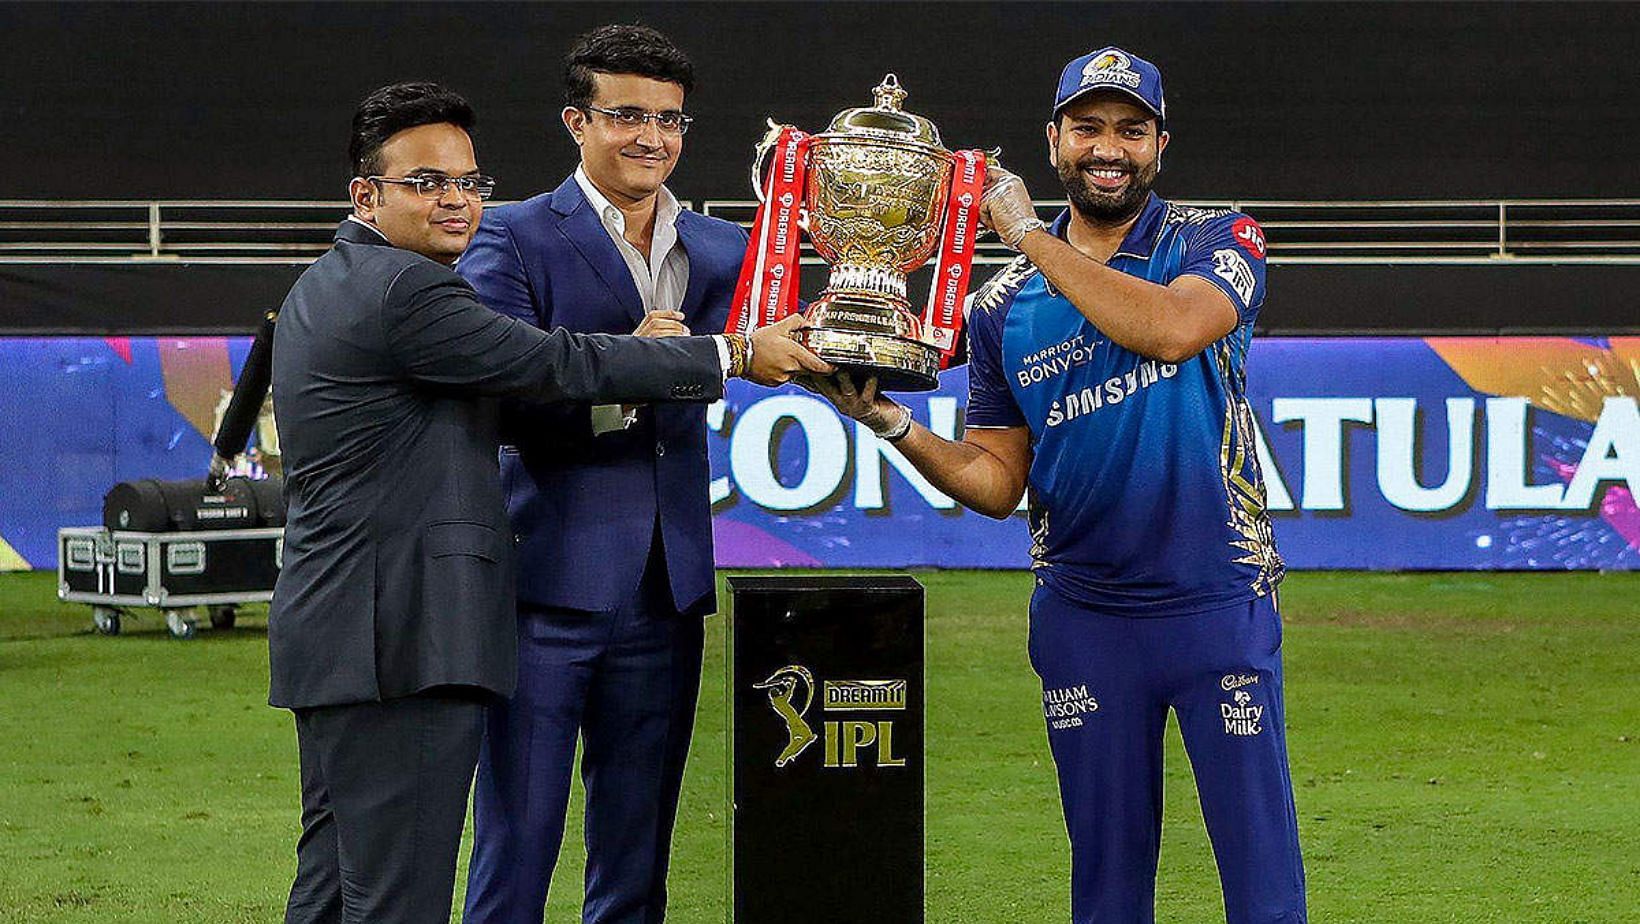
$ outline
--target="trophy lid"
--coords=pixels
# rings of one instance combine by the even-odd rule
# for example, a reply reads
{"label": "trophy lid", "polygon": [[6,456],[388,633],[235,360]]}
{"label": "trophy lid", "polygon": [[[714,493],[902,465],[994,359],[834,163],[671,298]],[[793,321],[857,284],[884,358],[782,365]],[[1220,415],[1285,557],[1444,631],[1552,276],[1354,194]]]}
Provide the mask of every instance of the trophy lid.
{"label": "trophy lid", "polygon": [[889,73],[873,91],[874,101],[872,106],[847,109],[837,114],[828,127],[827,134],[868,134],[872,136],[942,147],[939,132],[932,122],[921,116],[903,111],[900,105],[907,95],[894,73]]}

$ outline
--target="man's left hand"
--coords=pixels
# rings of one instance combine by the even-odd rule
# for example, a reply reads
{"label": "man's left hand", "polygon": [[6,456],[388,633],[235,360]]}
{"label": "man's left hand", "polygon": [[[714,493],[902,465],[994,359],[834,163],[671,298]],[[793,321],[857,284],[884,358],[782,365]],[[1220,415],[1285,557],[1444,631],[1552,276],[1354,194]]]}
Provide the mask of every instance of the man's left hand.
{"label": "man's left hand", "polygon": [[634,332],[635,336],[657,338],[690,335],[690,330],[684,322],[685,315],[680,311],[663,309],[648,312],[640,324]]}
{"label": "man's left hand", "polygon": [[1046,226],[1037,216],[1029,191],[1018,176],[1000,167],[993,166],[988,168],[981,202],[980,219],[984,226],[996,232],[1006,245],[1017,251],[1026,233]]}
{"label": "man's left hand", "polygon": [[860,422],[879,435],[891,432],[904,423],[903,416],[908,413],[904,407],[878,392],[878,381],[875,376],[866,378],[863,385],[857,386],[848,372],[840,371],[826,377],[811,375],[799,376],[794,380],[803,387],[825,397],[843,414]]}

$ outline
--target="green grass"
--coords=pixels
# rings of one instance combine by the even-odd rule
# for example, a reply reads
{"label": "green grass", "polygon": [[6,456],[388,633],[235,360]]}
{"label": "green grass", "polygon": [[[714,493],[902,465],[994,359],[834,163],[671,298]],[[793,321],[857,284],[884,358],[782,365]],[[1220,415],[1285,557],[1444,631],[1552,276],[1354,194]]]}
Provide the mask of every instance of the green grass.
{"label": "green grass", "polygon": [[[1314,921],[1558,923],[1640,921],[1640,575],[1416,575],[1300,574],[1284,585],[1290,748]],[[173,642],[155,616],[139,619],[118,639],[90,635],[87,608],[56,603],[50,574],[0,575],[0,920],[24,922],[265,922],[278,920],[293,864],[298,798],[294,734],[288,714],[266,707],[265,621],[253,614],[236,629]],[[932,924],[1066,921],[1068,857],[1035,682],[1023,651],[1028,575],[945,572],[919,575],[929,588],[928,918]],[[724,902],[723,622],[710,620],[706,679],[674,852],[672,921],[721,922]],[[1178,734],[1169,732],[1165,834],[1158,892],[1158,920],[1192,924],[1222,919],[1211,854]],[[573,824],[546,920],[578,921],[579,830]]]}

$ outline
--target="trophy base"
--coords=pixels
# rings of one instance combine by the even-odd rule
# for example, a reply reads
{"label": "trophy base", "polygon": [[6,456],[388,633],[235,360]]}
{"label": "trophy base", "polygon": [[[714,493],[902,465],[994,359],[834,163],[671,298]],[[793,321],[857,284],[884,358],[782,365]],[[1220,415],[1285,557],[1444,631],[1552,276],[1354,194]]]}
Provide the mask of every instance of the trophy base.
{"label": "trophy base", "polygon": [[858,383],[865,377],[876,376],[880,392],[922,392],[937,389],[940,358],[937,348],[924,343],[888,334],[831,328],[809,327],[797,334],[807,348],[821,359],[849,373]]}

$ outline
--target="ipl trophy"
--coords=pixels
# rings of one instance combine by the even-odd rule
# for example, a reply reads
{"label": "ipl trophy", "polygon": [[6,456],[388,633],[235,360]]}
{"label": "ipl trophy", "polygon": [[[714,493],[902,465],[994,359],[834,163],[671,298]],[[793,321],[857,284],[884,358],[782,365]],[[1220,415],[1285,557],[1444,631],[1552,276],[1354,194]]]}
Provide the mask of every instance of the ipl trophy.
{"label": "ipl trophy", "polygon": [[[858,377],[877,376],[881,390],[924,391],[937,387],[937,372],[950,358],[963,321],[962,304],[969,282],[986,158],[982,151],[947,151],[933,122],[900,108],[906,94],[892,73],[874,91],[874,104],[838,112],[825,132],[811,136],[771,121],[769,134],[758,144],[752,180],[760,205],[740,280],[730,329],[743,331],[776,321],[797,309],[798,229],[806,231],[818,255],[832,266],[827,287],[805,312],[811,325],[800,336],[812,353]],[[929,302],[916,313],[907,297],[907,275],[939,252]]]}

